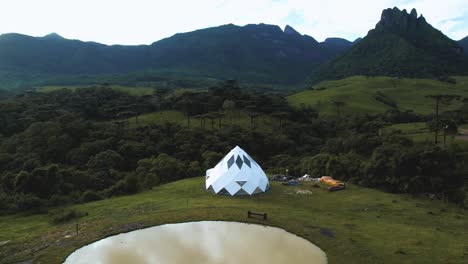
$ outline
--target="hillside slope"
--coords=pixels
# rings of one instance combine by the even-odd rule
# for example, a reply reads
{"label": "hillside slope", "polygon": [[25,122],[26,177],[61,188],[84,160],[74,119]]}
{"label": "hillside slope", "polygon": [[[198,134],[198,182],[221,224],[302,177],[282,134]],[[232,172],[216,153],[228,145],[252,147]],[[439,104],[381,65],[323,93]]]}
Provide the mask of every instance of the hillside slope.
{"label": "hillside slope", "polygon": [[415,77],[432,78],[439,76],[462,75],[468,75],[468,59],[463,52],[463,48],[459,46],[457,42],[450,39],[429,24],[422,15],[418,17],[414,8],[409,15],[405,10],[401,11],[396,7],[392,9],[387,9],[382,12],[381,19],[373,30],[369,31],[368,35],[341,56],[320,68],[311,79],[318,80],[326,80],[339,79],[355,75],[376,76]]}
{"label": "hillside slope", "polygon": [[[404,79],[388,77],[373,77],[355,76],[340,80],[332,81],[325,81],[313,86],[311,90],[306,91],[294,94],[288,97],[289,103],[298,107],[302,105],[310,106],[318,110],[321,114],[330,115],[337,115],[337,110],[333,102],[337,101],[341,101],[345,103],[341,111],[348,114],[365,113],[381,113],[391,109],[409,110],[413,110],[417,113],[424,114],[429,114],[434,112],[434,102],[424,96],[428,95],[439,94],[456,94],[464,97],[468,97],[468,77],[455,77],[457,84],[453,84],[427,79]],[[442,108],[443,110],[454,109],[461,106],[461,102],[454,102],[451,106]]]}
{"label": "hillside slope", "polygon": [[465,54],[468,55],[468,36],[458,41],[458,44],[463,47]]}
{"label": "hillside slope", "polygon": [[[271,191],[259,196],[251,197],[238,197],[216,196],[204,192],[204,177],[199,177],[160,186],[141,194],[116,198],[74,206],[76,210],[89,213],[75,222],[58,225],[49,224],[47,215],[20,216],[0,216],[0,241],[10,241],[0,248],[0,263],[8,263],[16,260],[33,259],[42,263],[62,263],[65,257],[80,247],[108,236],[145,227],[170,223],[206,220],[239,221],[256,223],[279,227],[296,234],[314,243],[326,252],[330,264],[343,263],[344,258],[348,264],[375,263],[463,263],[468,245],[466,240],[467,232],[466,226],[467,212],[455,206],[432,200],[412,198],[408,196],[384,193],[380,191],[350,185],[346,190],[332,193],[318,188],[314,188],[308,183],[300,187],[284,186],[273,181]],[[268,220],[250,219],[246,217],[248,210],[268,213]],[[307,194],[298,194],[297,190],[306,190],[312,192]],[[79,223],[80,231],[76,236],[76,223]]]}

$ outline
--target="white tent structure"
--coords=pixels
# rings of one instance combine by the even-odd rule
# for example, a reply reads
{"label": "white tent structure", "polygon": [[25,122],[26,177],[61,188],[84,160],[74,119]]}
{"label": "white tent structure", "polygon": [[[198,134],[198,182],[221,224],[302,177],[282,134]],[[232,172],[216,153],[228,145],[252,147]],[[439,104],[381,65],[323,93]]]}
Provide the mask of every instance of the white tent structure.
{"label": "white tent structure", "polygon": [[235,195],[251,195],[266,192],[270,187],[268,179],[266,175],[260,166],[243,150],[237,146],[229,152],[214,168],[207,170],[206,175],[206,190],[216,194]]}

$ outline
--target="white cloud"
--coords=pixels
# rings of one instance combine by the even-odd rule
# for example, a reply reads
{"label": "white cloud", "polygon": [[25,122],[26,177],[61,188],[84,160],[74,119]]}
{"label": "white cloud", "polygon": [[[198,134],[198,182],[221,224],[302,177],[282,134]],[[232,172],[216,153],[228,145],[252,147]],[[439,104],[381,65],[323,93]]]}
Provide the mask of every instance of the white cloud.
{"label": "white cloud", "polygon": [[[353,0],[247,0],[200,0],[196,1],[186,0],[159,1],[154,0],[2,0],[0,7],[0,33],[15,32],[38,36],[56,32],[66,37],[112,44],[147,44],[179,32],[185,32],[207,27],[231,23],[242,25],[253,23],[261,23],[276,24],[282,27],[289,23],[303,34],[308,34],[321,41],[327,37],[343,37],[351,40],[357,37],[366,35],[368,30],[374,27],[380,17],[381,11],[385,8],[396,6],[409,9],[414,6],[435,26],[440,28],[451,37],[457,38],[465,32],[459,25],[468,25],[468,5],[462,5],[467,0],[444,0],[443,2],[434,0]],[[461,21],[446,22],[458,17]]]}

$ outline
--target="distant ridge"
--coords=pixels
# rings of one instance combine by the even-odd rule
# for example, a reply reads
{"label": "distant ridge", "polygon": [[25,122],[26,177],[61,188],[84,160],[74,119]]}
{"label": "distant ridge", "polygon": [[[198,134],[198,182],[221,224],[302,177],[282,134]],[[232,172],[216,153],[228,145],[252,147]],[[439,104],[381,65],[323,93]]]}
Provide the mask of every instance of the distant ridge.
{"label": "distant ridge", "polygon": [[116,45],[110,46],[97,43],[66,39],[55,33],[40,37],[34,37],[17,34],[5,34],[0,36],[0,82],[2,76],[22,74],[39,78],[44,75],[82,75],[117,74],[153,70],[159,71],[165,70],[177,73],[224,79],[233,78],[254,83],[271,83],[294,84],[304,82],[311,70],[334,58],[350,46],[326,43],[318,43],[313,37],[302,35],[289,25],[283,31],[279,26],[263,24],[251,24],[242,27],[231,24],[217,27],[202,29],[186,33],[178,33],[171,37],[155,42],[151,45],[129,46]]}
{"label": "distant ridge", "polygon": [[468,75],[468,61],[461,46],[430,25],[422,15],[418,17],[417,11],[414,9],[408,14],[406,10],[400,10],[396,7],[392,9],[387,9],[382,12],[381,20],[377,24],[375,29],[371,30],[366,37],[357,43],[344,54],[316,71],[312,79],[316,80],[339,79],[355,75],[377,76],[375,75],[407,77],[426,77],[430,78],[449,75]]}
{"label": "distant ridge", "polygon": [[64,39],[63,37],[56,33],[51,33],[49,34],[44,36],[43,38],[46,39]]}
{"label": "distant ridge", "polygon": [[468,55],[468,36],[458,41],[459,44],[462,48],[463,46],[464,52],[467,56]]}
{"label": "distant ridge", "polygon": [[341,38],[328,38],[322,43],[310,36],[304,35],[289,25],[283,29],[276,25],[260,24],[250,24],[242,27],[230,24],[183,33],[179,33],[148,45],[127,46],[121,45],[105,45],[100,43],[66,39],[55,32],[42,37],[34,37],[13,33],[0,35],[0,88],[30,87],[36,85],[42,81],[52,79],[54,84],[63,84],[63,80],[81,80],[83,76],[89,76],[90,80],[106,81],[109,77],[121,76],[128,83],[140,81],[148,83],[163,82],[160,78],[175,78],[186,75],[190,83],[193,79],[214,81],[222,79],[236,79],[243,83],[268,86],[275,85],[300,87],[307,81],[313,82],[343,78],[356,75],[377,76],[415,77],[432,78],[453,75],[468,75],[468,37],[457,42],[452,40],[433,27],[414,9],[409,12],[395,8],[383,10],[380,20],[364,39],[358,38],[352,42]]}

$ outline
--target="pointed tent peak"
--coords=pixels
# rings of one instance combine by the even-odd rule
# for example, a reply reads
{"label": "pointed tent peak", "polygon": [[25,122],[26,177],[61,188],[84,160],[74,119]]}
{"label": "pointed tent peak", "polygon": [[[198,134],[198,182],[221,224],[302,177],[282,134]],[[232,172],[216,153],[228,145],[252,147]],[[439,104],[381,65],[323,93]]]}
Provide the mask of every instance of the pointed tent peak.
{"label": "pointed tent peak", "polygon": [[416,18],[417,18],[418,14],[417,15],[417,11],[414,7],[411,11],[410,15],[411,13],[411,17],[412,16]]}
{"label": "pointed tent peak", "polygon": [[235,153],[246,153],[241,147],[237,146],[233,148],[230,152]]}
{"label": "pointed tent peak", "polygon": [[233,148],[229,153],[230,154],[234,154],[239,155],[241,154],[248,155],[245,150],[244,151],[241,147],[237,146]]}
{"label": "pointed tent peak", "polygon": [[258,165],[254,159],[244,150],[240,147],[236,145],[222,160],[227,159],[227,167],[229,168],[236,163],[240,168],[245,163],[248,167],[252,167],[254,163],[257,167]]}

